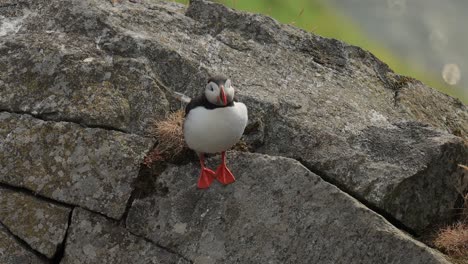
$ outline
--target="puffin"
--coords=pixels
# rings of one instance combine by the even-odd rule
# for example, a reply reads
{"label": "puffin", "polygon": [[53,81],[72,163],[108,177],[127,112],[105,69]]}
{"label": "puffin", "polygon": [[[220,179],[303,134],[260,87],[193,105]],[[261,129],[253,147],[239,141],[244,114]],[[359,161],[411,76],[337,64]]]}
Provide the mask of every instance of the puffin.
{"label": "puffin", "polygon": [[[218,75],[209,78],[203,93],[190,101],[185,110],[185,118],[183,126],[184,139],[189,148],[197,152],[199,158],[201,169],[200,175],[196,186],[201,189],[208,188],[215,178],[224,186],[235,182],[235,177],[226,165],[226,151],[239,141],[247,125],[248,119],[248,113],[246,105],[236,100],[234,88],[231,83],[231,80],[224,76]],[[221,163],[215,171],[206,167],[205,162],[205,154],[221,153]]]}

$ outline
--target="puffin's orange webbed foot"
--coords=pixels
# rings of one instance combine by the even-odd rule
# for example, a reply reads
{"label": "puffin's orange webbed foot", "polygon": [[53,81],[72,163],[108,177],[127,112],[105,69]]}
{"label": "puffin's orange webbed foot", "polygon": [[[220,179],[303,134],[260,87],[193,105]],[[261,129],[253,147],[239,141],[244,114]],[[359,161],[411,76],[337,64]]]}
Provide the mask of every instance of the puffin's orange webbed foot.
{"label": "puffin's orange webbed foot", "polygon": [[217,168],[216,172],[216,176],[215,176],[218,181],[224,185],[227,185],[232,183],[235,182],[235,178],[232,173],[227,167],[225,161],[225,152],[222,152],[222,161],[221,165]]}
{"label": "puffin's orange webbed foot", "polygon": [[215,177],[215,172],[208,168],[204,167],[205,168],[202,168],[200,176],[198,180],[197,187],[201,189],[205,189],[209,187],[213,181],[216,176]]}
{"label": "puffin's orange webbed foot", "polygon": [[216,179],[221,183],[224,185],[227,185],[232,183],[235,182],[235,178],[230,170],[224,165],[220,165],[217,170],[216,173]]}

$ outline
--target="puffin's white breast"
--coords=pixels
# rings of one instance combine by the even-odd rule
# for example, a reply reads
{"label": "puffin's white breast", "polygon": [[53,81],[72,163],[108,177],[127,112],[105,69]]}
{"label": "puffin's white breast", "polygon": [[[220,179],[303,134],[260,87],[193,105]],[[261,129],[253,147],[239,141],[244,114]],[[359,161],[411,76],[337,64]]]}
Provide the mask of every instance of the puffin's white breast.
{"label": "puffin's white breast", "polygon": [[234,106],[211,109],[207,109],[201,106],[195,108],[191,110],[186,117],[184,124],[184,135],[186,143],[192,149],[198,152],[209,153],[215,153],[227,150],[235,144],[241,137],[247,124],[248,118],[247,107],[242,103],[234,102]]}

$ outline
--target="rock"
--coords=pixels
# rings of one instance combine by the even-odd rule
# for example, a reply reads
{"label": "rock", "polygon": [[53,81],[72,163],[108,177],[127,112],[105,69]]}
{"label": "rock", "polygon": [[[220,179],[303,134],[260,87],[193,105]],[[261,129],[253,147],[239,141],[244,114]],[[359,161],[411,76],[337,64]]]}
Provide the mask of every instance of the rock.
{"label": "rock", "polygon": [[332,39],[325,39],[277,22],[266,17],[233,11],[221,5],[205,1],[194,1],[187,10],[187,15],[197,21],[200,35],[209,40],[209,47],[217,47],[203,52],[203,43],[189,47],[196,51],[187,56],[206,65],[210,71],[219,71],[232,76],[239,89],[239,98],[247,104],[252,122],[259,127],[246,136],[247,140],[255,137],[257,146],[255,151],[272,155],[286,156],[299,160],[309,168],[366,203],[382,210],[416,233],[433,224],[449,219],[462,187],[459,182],[462,172],[456,164],[468,164],[468,149],[463,140],[449,133],[466,137],[468,133],[468,108],[457,100],[433,90],[413,79],[396,75],[387,66],[365,51]]}
{"label": "rock", "polygon": [[[99,25],[95,12],[80,1],[53,2],[45,1],[35,1],[24,8],[24,15],[16,19],[15,24],[19,30],[17,34],[8,34],[0,40],[0,107],[11,112],[27,112],[49,120],[63,121],[67,120],[91,126],[107,127],[133,133],[144,135],[151,129],[152,121],[165,115],[169,108],[169,104],[164,91],[158,84],[157,77],[151,69],[148,59],[144,57],[136,58],[123,57],[117,54],[110,54],[102,50],[100,37],[87,37],[87,32],[65,33],[73,24],[78,23],[90,30]],[[66,6],[68,10],[63,13],[54,9]],[[69,20],[54,24],[52,18]],[[18,8],[26,4],[17,0],[17,3]],[[106,32],[109,28],[94,28]],[[28,27],[28,33],[24,34],[23,27]]]}
{"label": "rock", "polygon": [[70,204],[77,205],[99,212],[114,218],[120,218],[123,214],[132,190],[131,185],[138,175],[139,165],[145,154],[150,148],[152,144],[151,140],[135,135],[126,134],[119,132],[94,128],[84,128],[76,124],[65,122],[48,122],[25,115],[10,114],[5,112],[0,112],[0,119],[0,182],[13,186],[26,188],[46,197]]}
{"label": "rock", "polygon": [[[286,156],[299,160],[310,169],[368,205],[400,222],[417,233],[432,224],[446,220],[462,186],[457,182],[460,171],[455,164],[467,162],[467,147],[459,137],[468,136],[468,110],[461,102],[436,91],[413,79],[397,75],[370,53],[337,40],[323,38],[263,16],[234,11],[219,4],[201,0],[194,0],[187,9],[182,5],[151,0],[140,3],[125,1],[115,6],[109,1],[96,0],[34,1],[9,0],[10,5],[0,10],[5,19],[0,30],[0,110],[32,115],[43,120],[63,121],[145,135],[151,127],[152,119],[158,119],[181,105],[170,96],[176,91],[192,96],[199,94],[211,73],[222,73],[231,77],[241,100],[247,104],[251,121],[245,140],[254,151],[273,155]],[[55,192],[11,177],[22,169],[9,164],[1,167],[10,176],[0,175],[0,181],[17,186],[23,186],[51,198],[75,204],[115,217],[121,216],[130,191],[129,184],[137,173],[133,166],[129,175],[125,169],[108,172],[106,179],[114,179],[103,190],[110,198],[93,198],[103,192],[86,186],[100,186],[86,180],[74,189],[61,187]],[[114,161],[113,151],[95,164],[121,164],[120,158]],[[126,177],[123,189],[114,197],[115,177]],[[134,164],[147,145],[134,154],[130,163]],[[46,156],[56,149],[50,147],[39,154]],[[22,164],[23,160],[11,157],[8,161]],[[71,197],[56,192],[71,190]],[[69,171],[82,163],[70,165]],[[65,138],[74,133],[66,130]],[[15,139],[10,144],[21,144]]]}
{"label": "rock", "polygon": [[4,226],[0,222],[0,263],[26,263],[30,264],[43,263],[47,263],[41,259],[33,253],[29,251],[23,246],[18,242],[17,242],[13,236],[11,236]]}
{"label": "rock", "polygon": [[[345,187],[374,205],[385,210],[406,225],[416,231],[420,231],[434,222],[443,222],[451,219],[459,195],[459,191],[463,190],[464,172],[457,164],[468,164],[468,148],[462,139],[417,123],[403,123],[395,123],[393,127],[369,127],[361,131],[361,134],[349,138],[348,142],[355,152],[352,159],[344,161],[326,169],[335,175],[334,179],[340,182],[340,185]],[[350,177],[349,174],[359,175],[361,177]]]}
{"label": "rock", "polygon": [[0,218],[0,222],[4,225],[15,235],[27,243],[35,250],[51,259],[56,252],[59,245],[63,242],[68,226],[68,220],[71,209],[66,207],[46,202],[20,192],[15,192],[4,188],[0,188]]}
{"label": "rock", "polygon": [[306,136],[307,131],[295,130],[290,123],[275,120],[265,142],[270,142],[261,147],[258,151],[271,154],[276,153],[301,160],[306,166],[361,200],[385,211],[415,232],[419,232],[431,224],[451,219],[462,184],[463,171],[456,165],[468,163],[468,149],[462,139],[419,123],[409,122],[393,123],[386,126],[370,126],[355,133],[348,133],[345,138],[339,138],[335,142],[333,134],[323,135],[318,130],[314,137]]}
{"label": "rock", "polygon": [[[165,247],[171,248],[185,256],[195,263],[448,263],[441,254],[425,246],[397,229],[380,216],[334,186],[326,182],[296,161],[287,158],[237,152],[230,152],[228,156],[229,166],[237,178],[235,183],[224,187],[215,182],[210,189],[201,191],[196,188],[196,180],[200,169],[194,164],[178,167],[170,167],[157,178],[158,195],[134,201],[127,217],[127,228],[133,233],[143,236]],[[211,162],[214,168],[217,163]]]}
{"label": "rock", "polygon": [[[468,110],[461,102],[434,90],[413,79],[397,75],[370,53],[337,40],[323,38],[263,16],[234,11],[219,4],[201,0],[193,1],[187,9],[182,5],[156,1],[133,3],[126,1],[114,6],[109,1],[95,0],[38,1],[30,2],[11,0],[16,6],[0,10],[0,14],[8,18],[9,27],[0,41],[0,108],[10,112],[29,113],[47,120],[78,122],[90,126],[107,127],[145,135],[151,126],[151,119],[164,117],[168,110],[181,107],[171,96],[173,90],[193,96],[199,93],[210,73],[222,73],[232,77],[240,99],[248,105],[251,122],[245,140],[254,151],[298,159],[309,168],[366,203],[380,209],[418,233],[432,223],[446,220],[455,203],[459,188],[457,163],[467,163],[467,148],[463,141],[449,133],[464,137],[468,136]],[[387,146],[394,150],[379,150],[377,146]],[[407,190],[416,190],[408,195]]]}
{"label": "rock", "polygon": [[66,244],[64,257],[61,262],[65,264],[74,263],[110,263],[114,264],[141,263],[159,263],[163,264],[168,263],[189,264],[183,258],[158,247],[151,243],[135,236],[131,234],[125,229],[108,220],[103,217],[79,208],[73,211],[72,222],[68,239]]}

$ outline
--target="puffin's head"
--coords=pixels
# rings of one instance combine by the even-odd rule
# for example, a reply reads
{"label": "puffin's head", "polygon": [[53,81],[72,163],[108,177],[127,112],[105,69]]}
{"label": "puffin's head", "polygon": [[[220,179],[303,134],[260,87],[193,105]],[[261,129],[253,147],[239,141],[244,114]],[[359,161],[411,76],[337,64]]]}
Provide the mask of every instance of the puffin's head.
{"label": "puffin's head", "polygon": [[207,85],[205,89],[205,96],[209,102],[216,105],[223,106],[227,105],[234,100],[234,89],[231,85],[231,80],[223,76],[214,76],[209,79]]}

